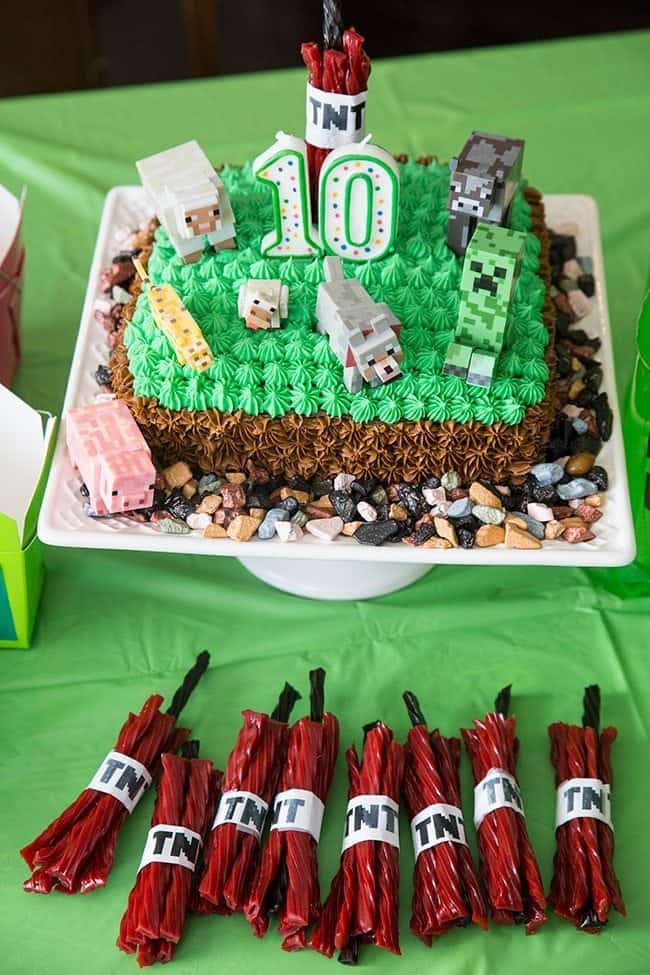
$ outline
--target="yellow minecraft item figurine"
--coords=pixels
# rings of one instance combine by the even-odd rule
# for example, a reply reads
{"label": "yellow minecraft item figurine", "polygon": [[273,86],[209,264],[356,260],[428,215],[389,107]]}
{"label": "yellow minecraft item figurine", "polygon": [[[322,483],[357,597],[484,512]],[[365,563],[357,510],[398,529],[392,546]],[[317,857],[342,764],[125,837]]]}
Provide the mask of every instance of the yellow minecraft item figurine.
{"label": "yellow minecraft item figurine", "polygon": [[171,344],[181,365],[186,365],[200,373],[212,365],[213,356],[200,328],[181,300],[174,288],[170,284],[154,285],[151,281],[139,260],[134,259],[133,263],[147,293],[152,314],[156,323]]}

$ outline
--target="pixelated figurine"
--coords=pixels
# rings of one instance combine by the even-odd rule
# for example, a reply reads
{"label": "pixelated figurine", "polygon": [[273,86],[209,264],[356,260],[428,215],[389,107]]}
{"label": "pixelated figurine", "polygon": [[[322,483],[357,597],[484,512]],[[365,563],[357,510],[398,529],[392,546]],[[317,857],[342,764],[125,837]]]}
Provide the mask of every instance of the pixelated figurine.
{"label": "pixelated figurine", "polygon": [[149,507],[153,504],[156,473],[151,457],[151,452],[136,422],[123,400],[114,399],[68,410],[66,417],[66,443],[72,464],[80,473],[89,493],[89,502],[95,513],[100,516]]}
{"label": "pixelated figurine", "polygon": [[382,385],[401,377],[400,363],[404,358],[399,342],[401,324],[386,303],[375,302],[357,279],[344,279],[341,261],[339,257],[326,257],[323,261],[325,281],[319,285],[316,305],[317,331],[328,335],[332,350],[343,365],[344,382],[348,391],[353,394],[360,391],[365,380],[371,386]]}
{"label": "pixelated figurine", "polygon": [[478,222],[509,226],[510,206],[521,177],[524,144],[523,140],[497,136],[474,131],[470,136],[458,157],[450,160],[451,179],[448,203],[449,217],[447,236],[448,246],[459,256],[463,256]]}
{"label": "pixelated figurine", "polygon": [[183,144],[138,161],[136,166],[144,187],[159,220],[184,263],[193,263],[201,258],[205,239],[216,249],[235,247],[235,219],[225,186],[196,140]]}
{"label": "pixelated figurine", "polygon": [[459,376],[472,385],[490,387],[496,362],[505,338],[509,307],[519,272],[526,238],[524,233],[484,223],[479,223],[467,249],[461,278],[459,316],[454,339],[448,349],[443,369],[443,374]]}
{"label": "pixelated figurine", "polygon": [[200,328],[181,300],[172,285],[154,285],[138,259],[134,259],[133,263],[147,293],[153,318],[174,349],[178,362],[200,372],[210,367],[213,362],[213,356]]}
{"label": "pixelated figurine", "polygon": [[241,285],[238,295],[238,314],[245,319],[246,326],[253,330],[267,330],[280,328],[282,319],[286,319],[288,315],[288,287],[282,284],[281,279],[249,279],[246,283]]}

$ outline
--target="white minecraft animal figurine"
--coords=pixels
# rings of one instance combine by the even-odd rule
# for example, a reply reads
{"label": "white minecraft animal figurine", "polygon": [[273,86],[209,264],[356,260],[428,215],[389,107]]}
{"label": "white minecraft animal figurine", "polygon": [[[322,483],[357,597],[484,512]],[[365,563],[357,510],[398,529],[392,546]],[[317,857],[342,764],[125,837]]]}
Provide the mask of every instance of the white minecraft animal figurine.
{"label": "white minecraft animal figurine", "polygon": [[201,258],[205,238],[215,249],[235,247],[235,219],[225,186],[196,140],[188,142],[138,161],[136,165],[144,187],[160,222],[184,263],[193,263]]}
{"label": "white minecraft animal figurine", "polygon": [[247,327],[254,330],[261,330],[278,329],[281,325],[281,319],[286,319],[288,315],[288,287],[282,284],[281,279],[249,279],[246,283],[241,285],[238,295],[238,311],[240,316],[244,318]]}
{"label": "white minecraft animal figurine", "polygon": [[339,257],[326,257],[323,261],[325,281],[319,285],[316,304],[317,330],[328,335],[332,350],[343,365],[344,384],[352,395],[360,391],[365,380],[370,386],[382,385],[401,377],[400,363],[403,359],[399,338],[401,324],[387,304],[375,302],[357,279],[344,279],[341,261]]}

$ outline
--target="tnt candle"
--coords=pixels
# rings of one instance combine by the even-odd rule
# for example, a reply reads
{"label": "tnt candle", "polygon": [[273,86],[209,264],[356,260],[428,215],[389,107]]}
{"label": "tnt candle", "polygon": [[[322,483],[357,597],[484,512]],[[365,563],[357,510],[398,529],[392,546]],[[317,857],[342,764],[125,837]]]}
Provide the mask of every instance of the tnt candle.
{"label": "tnt candle", "polygon": [[396,162],[390,154],[381,148],[370,144],[368,136],[363,142],[340,147],[330,152],[321,168],[319,186],[319,226],[324,249],[329,253],[354,261],[364,261],[381,258],[393,248],[397,231],[399,199],[399,172]]}
{"label": "tnt candle", "polygon": [[263,256],[296,257],[312,256],[320,250],[318,235],[311,222],[311,210],[309,198],[306,143],[301,139],[278,131],[275,143],[252,162],[253,173],[259,180],[268,184],[272,191],[274,229],[264,236],[261,247]]}

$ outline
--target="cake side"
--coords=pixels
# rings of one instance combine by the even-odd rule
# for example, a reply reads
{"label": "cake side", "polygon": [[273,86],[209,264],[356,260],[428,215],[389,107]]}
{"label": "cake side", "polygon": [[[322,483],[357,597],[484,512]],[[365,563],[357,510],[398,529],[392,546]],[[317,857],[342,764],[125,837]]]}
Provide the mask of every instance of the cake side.
{"label": "cake side", "polygon": [[[195,410],[174,410],[160,405],[155,398],[136,396],[123,333],[136,308],[137,290],[126,311],[111,365],[114,392],[126,401],[149,442],[164,464],[181,456],[204,470],[241,469],[248,459],[265,466],[271,473],[305,477],[328,476],[342,470],[389,480],[410,480],[456,468],[464,479],[486,478],[496,480],[524,474],[542,454],[549,437],[553,409],[555,359],[553,349],[554,314],[549,292],[550,284],[549,244],[540,194],[529,187],[524,193],[531,212],[531,231],[540,243],[538,274],[546,288],[542,319],[549,338],[544,357],[549,373],[543,400],[527,408],[523,419],[517,423],[444,420],[440,423],[430,419],[356,422],[351,416],[334,417],[321,412],[309,416],[290,411],[280,416],[213,409]],[[147,259],[151,251],[151,245],[143,255]]]}

